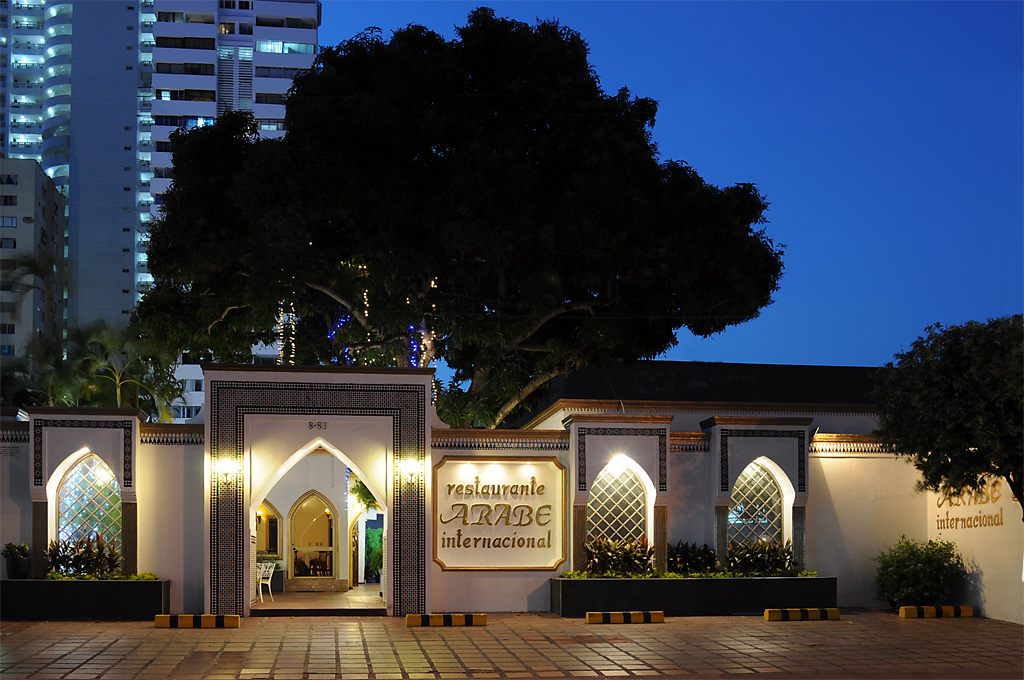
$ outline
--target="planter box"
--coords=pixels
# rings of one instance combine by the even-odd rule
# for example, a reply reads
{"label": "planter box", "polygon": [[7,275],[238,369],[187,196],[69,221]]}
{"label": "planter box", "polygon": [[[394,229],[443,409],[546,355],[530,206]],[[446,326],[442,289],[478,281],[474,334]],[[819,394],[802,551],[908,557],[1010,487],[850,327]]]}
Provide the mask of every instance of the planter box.
{"label": "planter box", "polygon": [[2,620],[151,620],[156,614],[169,614],[170,580],[141,581],[113,580],[108,581],[46,580],[25,579],[0,581],[0,600],[2,604]]}
{"label": "planter box", "polygon": [[284,592],[284,570],[275,570],[272,575],[271,580],[271,592]]}
{"label": "planter box", "polygon": [[837,579],[833,577],[752,577],[748,578],[610,579],[551,579],[551,611],[560,616],[572,618],[584,617],[587,611],[664,611],[666,616],[709,616],[747,614],[762,614],[765,608],[812,608],[837,606]]}

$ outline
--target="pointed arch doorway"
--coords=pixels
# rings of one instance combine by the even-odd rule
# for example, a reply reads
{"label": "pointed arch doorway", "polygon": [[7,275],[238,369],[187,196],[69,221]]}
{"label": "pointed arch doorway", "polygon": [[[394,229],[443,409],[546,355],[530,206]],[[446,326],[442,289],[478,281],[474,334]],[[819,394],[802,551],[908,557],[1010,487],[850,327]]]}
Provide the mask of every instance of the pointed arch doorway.
{"label": "pointed arch doorway", "polygon": [[[384,475],[373,473],[372,467],[380,464],[377,456],[362,457],[359,465],[325,436],[316,436],[285,460],[273,474],[253,477],[256,490],[250,508],[256,515],[255,551],[251,557],[256,562],[274,562],[276,585],[272,582],[273,598],[263,597],[255,589],[250,596],[250,612],[257,616],[382,615],[387,611],[379,584],[352,592],[352,586],[359,576],[351,567],[348,524],[364,512],[362,502],[351,493],[356,486],[362,487],[375,506],[387,507],[376,497],[384,492],[370,490]],[[270,515],[274,515],[277,541],[270,541]],[[371,484],[362,483],[359,474],[371,478]],[[259,457],[260,447],[254,443],[254,456]],[[262,428],[257,424],[252,429],[257,433]]]}
{"label": "pointed arch doorway", "polygon": [[425,473],[429,459],[426,419],[433,370],[318,370],[248,366],[244,367],[212,367],[206,371],[209,418],[207,422],[208,459],[205,491],[209,537],[206,553],[207,613],[249,615],[255,568],[252,525],[256,520],[257,503],[296,461],[317,446],[324,448],[337,458],[348,463],[381,501],[385,517],[386,557],[382,587],[389,615],[401,616],[427,610],[426,564]]}

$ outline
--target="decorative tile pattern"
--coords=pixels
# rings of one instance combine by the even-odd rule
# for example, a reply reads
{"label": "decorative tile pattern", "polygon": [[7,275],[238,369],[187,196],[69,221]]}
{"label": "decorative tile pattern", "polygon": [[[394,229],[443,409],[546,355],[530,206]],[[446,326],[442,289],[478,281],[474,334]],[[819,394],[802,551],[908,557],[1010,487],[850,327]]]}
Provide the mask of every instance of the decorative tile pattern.
{"label": "decorative tile pattern", "polygon": [[577,469],[577,491],[587,491],[586,476],[586,436],[658,436],[658,456],[659,468],[658,491],[667,491],[667,449],[668,433],[667,428],[606,428],[578,427],[577,432]]}
{"label": "decorative tile pattern", "polygon": [[29,434],[27,429],[10,430],[6,429],[0,429],[0,443],[29,443]]}
{"label": "decorative tile pattern", "polygon": [[[211,614],[240,614],[244,611],[241,585],[247,564],[244,559],[249,540],[243,536],[245,506],[242,469],[244,443],[244,418],[246,414],[372,416],[391,416],[393,426],[390,467],[393,472],[393,530],[390,537],[394,562],[394,615],[399,616],[423,611],[425,604],[425,490],[423,486],[426,439],[425,409],[428,395],[422,385],[383,385],[218,381],[209,382],[210,448],[214,469],[218,471],[211,479],[211,505],[210,550],[217,558],[211,561]],[[402,473],[404,460],[417,465],[420,473],[412,483]],[[234,473],[227,481],[221,477],[226,468]]]}
{"label": "decorative tile pattern", "polygon": [[532,440],[502,438],[498,435],[493,439],[447,437],[443,435],[432,437],[432,449],[437,450],[519,450],[542,451],[569,451],[569,439],[553,440],[549,438]]}
{"label": "decorative tile pattern", "polygon": [[770,430],[764,429],[750,430],[722,429],[720,435],[720,492],[730,492],[728,454],[728,441],[730,437],[783,438],[797,438],[797,445],[798,483],[797,492],[806,492],[807,488],[806,476],[807,462],[807,452],[805,431],[799,430]]}
{"label": "decorative tile pattern", "polygon": [[147,432],[144,430],[140,432],[140,443],[149,445],[202,446],[205,442],[205,438],[203,433],[187,432]]}
{"label": "decorative tile pattern", "polygon": [[132,430],[133,420],[82,420],[60,419],[39,419],[32,420],[33,428],[32,434],[33,450],[33,486],[40,487],[44,485],[43,462],[43,429],[48,428],[121,429],[123,434],[123,467],[121,483],[122,487],[129,488],[133,486],[132,461],[134,454]]}

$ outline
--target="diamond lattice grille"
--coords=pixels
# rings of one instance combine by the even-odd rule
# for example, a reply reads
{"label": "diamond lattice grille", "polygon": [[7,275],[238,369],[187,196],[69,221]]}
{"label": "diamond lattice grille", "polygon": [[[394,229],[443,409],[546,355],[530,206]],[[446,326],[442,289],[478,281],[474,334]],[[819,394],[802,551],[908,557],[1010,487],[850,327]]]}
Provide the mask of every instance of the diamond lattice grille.
{"label": "diamond lattice grille", "polygon": [[636,473],[626,467],[613,471],[609,465],[600,473],[592,486],[588,504],[587,520],[588,540],[599,538],[630,541],[645,538],[647,533],[647,494],[641,479]]}
{"label": "diamond lattice grille", "polygon": [[751,463],[740,475],[733,489],[730,508],[728,538],[730,542],[756,542],[761,541],[782,544],[782,503],[780,487],[765,467],[757,463]]}
{"label": "diamond lattice grille", "polygon": [[120,553],[121,548],[121,509],[120,488],[109,468],[96,455],[89,455],[70,470],[60,488],[58,498],[58,535],[61,540],[86,538],[103,533],[104,544],[111,545]]}

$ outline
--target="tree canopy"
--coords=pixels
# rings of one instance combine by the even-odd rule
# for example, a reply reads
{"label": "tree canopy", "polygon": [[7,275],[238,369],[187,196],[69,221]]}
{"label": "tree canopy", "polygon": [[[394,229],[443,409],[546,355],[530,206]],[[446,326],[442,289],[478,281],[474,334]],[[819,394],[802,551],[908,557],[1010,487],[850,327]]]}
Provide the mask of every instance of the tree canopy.
{"label": "tree canopy", "polygon": [[1023,508],[1022,482],[1024,478],[1024,318],[1020,314],[981,322],[972,321],[958,326],[933,325],[904,352],[899,353],[877,373],[875,395],[880,423],[876,435],[892,452],[908,457],[923,476],[920,487],[953,495],[982,488],[990,479],[1003,477]]}
{"label": "tree canopy", "polygon": [[312,68],[299,74],[287,96],[286,137],[261,140],[253,116],[237,112],[224,115],[212,126],[172,134],[174,181],[163,197],[163,216],[152,228],[148,262],[157,282],[139,307],[139,315],[182,349],[209,350],[222,361],[243,357],[253,342],[282,337],[286,355],[297,363],[417,366],[442,357],[456,374],[438,402],[441,416],[456,426],[495,426],[551,378],[584,365],[654,357],[674,345],[681,327],[703,337],[754,318],[772,299],[783,271],[782,248],[764,233],[766,202],[753,184],[712,187],[684,162],[659,160],[652,134],[657,104],[623,90],[606,95],[588,59],[588,47],[579,34],[550,20],[529,25],[477,9],[451,41],[413,24],[385,39],[371,30],[321,52]]}

